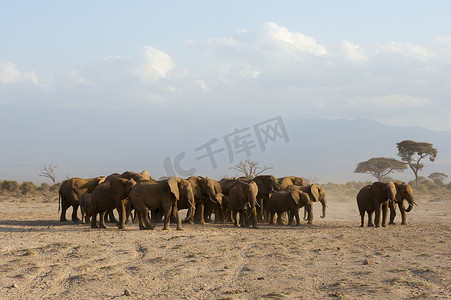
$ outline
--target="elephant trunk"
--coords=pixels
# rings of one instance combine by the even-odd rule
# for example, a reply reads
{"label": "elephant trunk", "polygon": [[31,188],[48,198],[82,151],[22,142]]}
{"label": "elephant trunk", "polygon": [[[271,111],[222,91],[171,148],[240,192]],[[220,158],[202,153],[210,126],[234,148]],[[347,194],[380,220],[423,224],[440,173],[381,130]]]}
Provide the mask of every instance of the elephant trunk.
{"label": "elephant trunk", "polygon": [[413,206],[413,204],[416,204],[414,202],[412,203],[409,202],[409,205],[407,209],[406,208],[406,212],[410,212],[412,210]]}
{"label": "elephant trunk", "polygon": [[326,210],[327,206],[324,202],[323,204],[322,209],[322,215],[319,217],[324,218],[326,217]]}

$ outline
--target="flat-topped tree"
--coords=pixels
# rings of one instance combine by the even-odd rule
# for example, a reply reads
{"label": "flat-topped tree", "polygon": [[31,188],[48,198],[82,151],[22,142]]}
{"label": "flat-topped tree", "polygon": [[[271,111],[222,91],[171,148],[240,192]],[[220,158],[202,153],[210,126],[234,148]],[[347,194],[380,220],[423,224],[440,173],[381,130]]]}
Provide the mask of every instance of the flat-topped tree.
{"label": "flat-topped tree", "polygon": [[444,180],[449,176],[447,174],[440,172],[433,172],[435,173],[431,173],[428,177],[430,179],[435,183],[439,185],[443,185],[445,184]]}
{"label": "flat-topped tree", "polygon": [[407,168],[405,164],[393,158],[379,157],[377,158],[372,158],[366,161],[358,163],[354,173],[366,173],[371,175],[375,177],[377,181],[381,181],[387,176],[391,173],[395,171],[403,171]]}
{"label": "flat-topped tree", "polygon": [[397,144],[398,152],[398,156],[400,156],[402,161],[406,163],[410,167],[413,172],[415,176],[416,185],[419,185],[418,177],[418,173],[425,165],[419,162],[427,156],[432,163],[435,159],[437,154],[437,149],[433,148],[433,144],[422,142],[417,142],[410,140],[405,140]]}

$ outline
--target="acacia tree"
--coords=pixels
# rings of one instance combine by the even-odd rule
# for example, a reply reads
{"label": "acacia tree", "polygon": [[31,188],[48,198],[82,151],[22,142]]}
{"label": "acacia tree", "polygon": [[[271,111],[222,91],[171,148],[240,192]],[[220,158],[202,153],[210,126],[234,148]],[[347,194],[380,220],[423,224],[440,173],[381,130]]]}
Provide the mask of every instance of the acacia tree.
{"label": "acacia tree", "polygon": [[445,184],[444,181],[448,176],[447,174],[439,172],[433,172],[435,173],[431,173],[428,177],[430,179],[435,183],[439,185],[443,185]]}
{"label": "acacia tree", "polygon": [[252,179],[257,176],[268,170],[274,168],[271,166],[260,166],[259,162],[252,161],[248,159],[244,160],[246,161],[241,161],[235,166],[229,168],[232,169],[237,170],[244,174],[245,177]]}
{"label": "acacia tree", "polygon": [[56,176],[54,172],[54,171],[57,166],[52,163],[45,165],[42,169],[38,170],[41,172],[38,175],[42,177],[46,177],[52,180],[54,185],[56,184]]}
{"label": "acacia tree", "polygon": [[410,167],[413,172],[415,176],[416,185],[419,186],[418,172],[423,169],[424,165],[420,161],[427,156],[432,163],[435,159],[437,154],[437,149],[433,148],[433,144],[422,142],[417,142],[410,140],[405,140],[397,144],[398,152],[398,156],[400,156],[402,161],[406,163]]}
{"label": "acacia tree", "polygon": [[393,158],[377,157],[379,158],[372,158],[366,161],[358,163],[354,173],[367,173],[375,177],[379,181],[380,181],[389,174],[394,171],[403,171],[407,168],[405,164]]}

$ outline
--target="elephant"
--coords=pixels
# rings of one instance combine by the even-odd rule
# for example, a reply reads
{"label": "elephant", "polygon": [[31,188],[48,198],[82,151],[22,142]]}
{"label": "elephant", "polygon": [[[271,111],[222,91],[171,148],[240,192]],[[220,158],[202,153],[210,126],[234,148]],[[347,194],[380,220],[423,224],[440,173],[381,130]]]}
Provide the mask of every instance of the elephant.
{"label": "elephant", "polygon": [[61,208],[60,222],[64,222],[67,221],[66,216],[66,212],[69,207],[73,207],[72,217],[72,221],[76,222],[79,221],[77,214],[77,210],[80,203],[79,199],[83,194],[87,192],[92,193],[95,188],[101,183],[105,180],[105,177],[98,177],[86,179],[76,177],[69,179],[65,180],[61,185],[59,189],[59,209]]}
{"label": "elephant", "polygon": [[364,216],[366,211],[368,214],[368,226],[374,226],[372,222],[372,215],[375,211],[375,220],[374,222],[376,227],[380,227],[381,223],[381,213],[382,215],[382,226],[386,227],[388,208],[389,202],[395,201],[396,197],[397,190],[395,184],[392,182],[375,182],[371,185],[368,185],[362,188],[359,192],[356,198],[361,218],[361,227],[364,227]]}
{"label": "elephant", "polygon": [[[139,220],[139,226],[140,230],[151,229],[155,229],[148,217],[148,211],[151,210],[162,208],[164,213],[164,230],[168,230],[171,217],[171,213],[176,220],[177,226],[177,230],[183,230],[178,210],[179,203],[187,206],[194,207],[195,203],[194,194],[193,190],[190,184],[187,180],[177,177],[170,177],[169,179],[160,181],[143,181],[137,184],[131,192],[129,196],[131,203],[137,212]],[[192,218],[194,213],[194,209],[190,209],[187,218]]]}
{"label": "elephant", "polygon": [[[217,187],[214,180],[198,176],[192,176],[187,179],[191,186],[194,194],[195,200],[195,212],[194,219],[186,217],[185,221],[191,223],[195,222],[201,224],[205,224],[205,214],[204,212],[205,208],[205,204],[209,201],[216,203],[221,204],[222,196],[220,195],[221,191],[217,189]],[[188,211],[188,215],[190,215],[190,209],[194,209],[189,207]]]}
{"label": "elephant", "polygon": [[[395,224],[394,219],[396,215],[396,207],[398,204],[402,219],[401,225],[407,225],[406,216],[406,212],[410,212],[415,204],[413,196],[412,188],[407,184],[403,182],[394,182],[396,189],[396,200],[389,203],[390,213],[390,220],[389,224]],[[408,200],[407,201],[409,205],[406,210],[404,200]]]}
{"label": "elephant", "polygon": [[[300,226],[300,219],[298,209],[302,207],[305,207],[308,213],[308,224],[312,224],[313,217],[312,208],[312,202],[308,194],[304,192],[299,189],[294,189],[290,191],[279,191],[272,194],[271,195],[268,202],[268,209],[270,213],[270,224],[274,224],[274,216],[276,212],[278,216],[278,224],[281,225],[282,223],[281,217],[283,212],[290,211],[291,213],[290,219],[292,219],[293,215],[296,219],[296,225]],[[287,222],[290,224],[291,220]]]}
{"label": "elephant", "polygon": [[91,200],[92,204],[92,211],[91,228],[99,228],[96,218],[98,213],[100,217],[99,223],[101,228],[106,228],[105,223],[105,215],[109,210],[117,209],[119,216],[118,229],[124,229],[125,220],[128,214],[127,210],[129,210],[128,197],[130,192],[137,183],[132,179],[114,178],[107,182],[101,183],[93,191]]}
{"label": "elephant", "polygon": [[233,215],[234,219],[234,226],[239,226],[238,222],[238,218],[241,226],[247,226],[249,222],[249,217],[253,228],[258,228],[257,223],[257,214],[256,207],[257,203],[258,187],[256,183],[252,181],[248,183],[241,181],[237,181],[233,188],[229,191],[229,205]]}
{"label": "elephant", "polygon": [[92,193],[85,193],[80,197],[79,202],[80,200],[81,219],[83,224],[90,222],[90,220],[92,213]]}
{"label": "elephant", "polygon": [[[322,213],[321,218],[325,218],[326,214],[327,203],[326,194],[324,188],[315,184],[312,184],[304,186],[295,185],[291,185],[286,188],[286,190],[294,190],[298,189],[308,194],[312,202],[321,202],[322,206]],[[304,220],[307,220],[307,215],[308,213],[306,209],[304,209]]]}
{"label": "elephant", "polygon": [[278,178],[279,185],[280,183],[280,189],[283,190],[292,185],[303,186],[307,185],[305,179],[301,177],[291,176],[284,176],[286,177]]}
{"label": "elephant", "polygon": [[[110,181],[115,178],[132,179],[137,183],[142,181],[153,180],[150,174],[147,170],[144,170],[140,173],[139,173],[131,171],[126,171],[121,174],[117,173],[110,174],[110,175],[106,177],[105,181]],[[110,210],[106,216],[106,220],[109,222],[113,223],[117,223],[117,221],[114,216],[113,210]],[[128,216],[127,214],[127,218],[126,222],[128,222]]]}
{"label": "elephant", "polygon": [[256,183],[258,187],[257,204],[258,202],[259,209],[257,213],[257,217],[258,221],[269,221],[269,212],[267,208],[267,203],[269,199],[270,194],[276,191],[281,191],[280,185],[275,177],[271,175],[260,175],[253,178],[252,181]]}
{"label": "elephant", "polygon": [[214,212],[215,218],[215,223],[224,223],[224,211],[223,204],[224,195],[222,191],[221,187],[218,181],[214,180],[213,181],[214,187],[216,195],[216,201],[205,201],[204,216],[205,222],[212,222],[211,217],[211,216]]}

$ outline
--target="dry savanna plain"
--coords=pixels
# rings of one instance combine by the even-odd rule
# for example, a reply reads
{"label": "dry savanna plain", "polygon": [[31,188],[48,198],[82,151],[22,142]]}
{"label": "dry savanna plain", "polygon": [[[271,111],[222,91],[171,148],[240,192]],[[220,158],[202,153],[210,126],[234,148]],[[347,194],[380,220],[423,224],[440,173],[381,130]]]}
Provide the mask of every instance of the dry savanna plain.
{"label": "dry savanna plain", "polygon": [[400,225],[399,212],[396,221],[398,225],[391,225],[386,228],[360,228],[360,219],[354,195],[327,194],[329,207],[327,217],[321,220],[321,204],[314,204],[314,224],[297,226],[261,225],[259,229],[237,228],[230,224],[184,225],[184,231],[177,231],[172,223],[170,231],[163,231],[161,223],[153,231],[139,231],[137,224],[128,224],[125,230],[119,230],[111,223],[107,229],[91,229],[89,225],[59,222],[58,203],[56,194],[18,197],[1,196],[0,204],[0,299],[398,299],[451,299],[451,196],[420,195],[415,198],[418,205],[407,215],[408,225]]}

